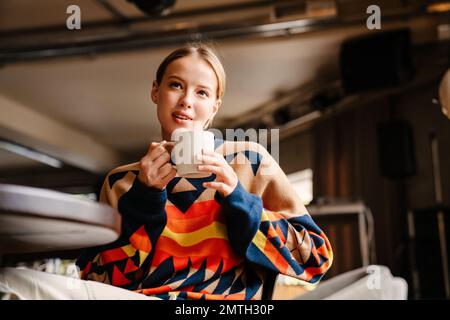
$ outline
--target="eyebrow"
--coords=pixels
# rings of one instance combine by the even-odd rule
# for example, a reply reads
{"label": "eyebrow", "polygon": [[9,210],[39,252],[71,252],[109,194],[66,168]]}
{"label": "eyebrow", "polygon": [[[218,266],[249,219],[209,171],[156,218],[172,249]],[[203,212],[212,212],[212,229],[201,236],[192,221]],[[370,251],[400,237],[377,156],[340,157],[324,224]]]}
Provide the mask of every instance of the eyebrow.
{"label": "eyebrow", "polygon": [[[172,75],[167,78],[169,79],[174,78],[179,80],[185,82],[181,77],[174,75]],[[199,85],[197,86],[208,90],[212,92],[213,91],[211,87],[203,85]]]}

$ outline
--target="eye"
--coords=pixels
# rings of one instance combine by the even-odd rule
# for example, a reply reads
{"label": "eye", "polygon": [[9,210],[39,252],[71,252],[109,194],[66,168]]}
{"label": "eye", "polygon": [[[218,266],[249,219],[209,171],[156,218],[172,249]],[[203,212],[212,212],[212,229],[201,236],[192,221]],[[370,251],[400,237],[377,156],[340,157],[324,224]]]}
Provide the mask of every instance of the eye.
{"label": "eye", "polygon": [[209,97],[209,93],[208,92],[204,90],[200,90],[199,93],[199,94],[204,96]]}
{"label": "eye", "polygon": [[181,84],[178,82],[172,82],[168,84],[170,85],[169,86],[173,88],[181,88]]}

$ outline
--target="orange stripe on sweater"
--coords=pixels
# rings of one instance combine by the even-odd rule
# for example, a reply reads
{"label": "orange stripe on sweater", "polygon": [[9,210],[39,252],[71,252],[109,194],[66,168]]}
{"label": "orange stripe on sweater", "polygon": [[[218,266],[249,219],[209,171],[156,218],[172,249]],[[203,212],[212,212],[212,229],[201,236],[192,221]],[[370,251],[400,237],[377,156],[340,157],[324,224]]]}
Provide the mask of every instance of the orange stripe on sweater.
{"label": "orange stripe on sweater", "polygon": [[225,225],[225,218],[223,212],[218,208],[212,211],[208,212],[201,216],[193,217],[190,219],[180,219],[176,217],[171,217],[168,213],[167,226],[171,231],[178,233],[187,233],[196,231],[202,228],[207,226],[216,221],[220,222]]}
{"label": "orange stripe on sweater", "polygon": [[173,205],[167,205],[165,207],[168,219],[187,220],[197,217],[203,216],[207,216],[211,214],[211,212],[215,212],[216,210],[220,210],[221,206],[213,199],[213,200],[202,201],[197,203],[193,203],[189,209],[184,213],[175,206]]}
{"label": "orange stripe on sweater", "polygon": [[264,254],[282,273],[286,273],[286,271],[289,265],[285,259],[279,252],[272,243],[268,240],[266,240],[266,243],[264,249]]}
{"label": "orange stripe on sweater", "polygon": [[165,236],[161,236],[158,240],[155,251],[162,250],[167,252],[171,255],[180,257],[187,256],[202,256],[204,257],[214,255],[219,255],[225,258],[232,259],[237,258],[228,242],[224,239],[214,238],[206,239],[194,245],[190,246],[181,246],[174,240]]}

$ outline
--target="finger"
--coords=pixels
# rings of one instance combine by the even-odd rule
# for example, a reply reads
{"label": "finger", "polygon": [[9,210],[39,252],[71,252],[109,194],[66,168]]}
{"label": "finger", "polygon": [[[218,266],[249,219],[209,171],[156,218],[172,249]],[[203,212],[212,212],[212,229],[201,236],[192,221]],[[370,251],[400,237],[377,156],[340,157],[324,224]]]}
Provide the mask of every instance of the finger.
{"label": "finger", "polygon": [[177,172],[173,167],[172,169],[165,177],[161,179],[161,182],[164,184],[162,185],[166,185],[176,176]]}
{"label": "finger", "polygon": [[151,142],[151,143],[148,149],[148,153],[149,153],[154,149],[160,145],[161,143],[165,141],[164,139],[162,142]]}
{"label": "finger", "polygon": [[150,161],[154,161],[162,155],[165,151],[165,149],[158,146],[150,152],[147,156],[149,157]]}
{"label": "finger", "polygon": [[140,174],[144,175],[148,177],[153,177],[157,175],[157,169],[160,168],[155,165],[155,164],[151,159],[149,155],[146,155],[141,159],[139,163],[140,167]]}
{"label": "finger", "polygon": [[214,151],[213,151],[206,149],[202,149],[202,154],[204,155],[211,156],[221,161],[225,159],[224,158],[223,155],[220,154]]}
{"label": "finger", "polygon": [[158,176],[161,178],[163,178],[168,175],[173,168],[171,164],[170,163],[166,163],[159,168],[158,172]]}
{"label": "finger", "polygon": [[234,178],[235,174],[233,170],[231,168],[225,167],[221,167],[206,165],[199,165],[198,168],[201,171],[210,172],[215,173],[217,178],[214,181],[222,183],[227,187],[233,188],[233,185],[237,184],[236,183],[236,179]]}
{"label": "finger", "polygon": [[214,151],[209,150],[205,149],[202,149],[202,154],[207,156],[211,156],[215,158],[221,163],[228,164],[228,163],[223,155]]}
{"label": "finger", "polygon": [[[161,154],[165,152],[166,150],[164,147],[165,141],[160,142],[162,143],[158,143],[158,145],[153,147],[153,148],[149,153],[150,159],[153,161],[158,158]],[[153,146],[149,147],[152,148],[152,147]]]}
{"label": "finger", "polygon": [[167,151],[165,151],[159,155],[159,157],[154,160],[153,161],[153,165],[157,170],[165,164],[169,162],[170,158],[170,156]]}
{"label": "finger", "polygon": [[217,158],[211,155],[200,154],[196,156],[198,161],[201,161],[202,164],[214,165],[219,166],[223,166],[224,164],[224,162],[223,162]]}
{"label": "finger", "polygon": [[209,188],[214,189],[220,192],[224,193],[225,189],[225,184],[221,182],[214,181],[212,182],[207,182],[203,183],[203,185],[205,188]]}
{"label": "finger", "polygon": [[151,142],[151,143],[148,149],[149,153],[151,151],[159,145],[161,143],[155,142]]}
{"label": "finger", "polygon": [[222,167],[211,165],[198,165],[198,170],[202,171],[207,172],[213,173],[220,177],[224,178],[225,172],[224,168]]}
{"label": "finger", "polygon": [[165,149],[163,145],[159,145],[157,148],[155,148],[149,156],[151,160],[151,161],[155,161],[165,153],[168,153],[166,149]]}
{"label": "finger", "polygon": [[140,166],[141,168],[146,167],[152,162],[150,157],[147,153],[145,156],[141,158],[140,162]]}

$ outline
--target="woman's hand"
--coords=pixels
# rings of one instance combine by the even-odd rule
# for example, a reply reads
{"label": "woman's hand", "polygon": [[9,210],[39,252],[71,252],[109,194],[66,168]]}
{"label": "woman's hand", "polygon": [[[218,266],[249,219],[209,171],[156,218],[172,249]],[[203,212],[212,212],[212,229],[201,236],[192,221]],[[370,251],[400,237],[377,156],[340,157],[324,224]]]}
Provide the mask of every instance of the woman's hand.
{"label": "woman's hand", "polygon": [[210,188],[217,190],[224,198],[233,192],[236,187],[238,183],[238,178],[236,174],[229,164],[226,161],[223,156],[217,153],[211,151],[203,150],[203,154],[197,156],[197,159],[203,163],[197,166],[200,171],[213,173],[217,176],[216,180],[212,182],[207,182],[203,183],[203,187]]}
{"label": "woman's hand", "polygon": [[147,186],[163,190],[167,185],[176,175],[176,171],[170,163],[170,155],[165,145],[170,143],[163,141],[160,143],[152,142],[146,155],[139,161],[139,169],[138,179]]}

